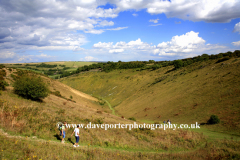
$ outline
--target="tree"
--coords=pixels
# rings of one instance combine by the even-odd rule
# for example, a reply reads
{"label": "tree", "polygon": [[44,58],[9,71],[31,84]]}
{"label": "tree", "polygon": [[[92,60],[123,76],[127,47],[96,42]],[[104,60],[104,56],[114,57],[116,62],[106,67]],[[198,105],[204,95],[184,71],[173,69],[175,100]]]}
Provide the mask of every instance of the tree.
{"label": "tree", "polygon": [[16,80],[15,82],[13,86],[14,86],[14,92],[19,95],[25,98],[31,99],[34,100],[41,100],[39,99],[47,97],[49,92],[48,88],[40,77],[31,77],[27,75],[25,75]]}
{"label": "tree", "polygon": [[208,121],[209,124],[218,124],[220,121],[221,120],[217,117],[219,116],[213,115],[211,115],[210,119]]}
{"label": "tree", "polygon": [[5,90],[5,87],[9,85],[6,81],[2,80],[0,80],[0,90]]}
{"label": "tree", "polygon": [[155,61],[153,60],[149,60],[149,63],[155,63]]}
{"label": "tree", "polygon": [[206,61],[209,60],[209,55],[207,54],[202,54],[202,56],[201,56],[205,62]]}
{"label": "tree", "polygon": [[183,65],[183,64],[182,60],[175,60],[173,63],[174,67],[177,69],[182,67]]}
{"label": "tree", "polygon": [[[5,86],[8,86],[8,84],[4,79],[4,78],[6,75],[6,71],[4,70],[0,70],[0,90],[5,90]],[[4,68],[6,66],[0,65],[0,69]]]}

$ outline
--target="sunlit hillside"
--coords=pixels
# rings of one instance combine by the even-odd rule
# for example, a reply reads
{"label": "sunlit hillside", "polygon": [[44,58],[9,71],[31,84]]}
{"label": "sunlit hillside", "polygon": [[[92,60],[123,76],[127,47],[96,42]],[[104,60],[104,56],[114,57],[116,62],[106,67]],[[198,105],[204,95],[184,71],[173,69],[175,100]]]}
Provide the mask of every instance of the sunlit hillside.
{"label": "sunlit hillside", "polygon": [[168,119],[175,123],[194,123],[192,122],[206,123],[212,114],[219,116],[221,120],[221,126],[226,129],[235,130],[235,129],[239,130],[240,128],[239,120],[240,90],[239,68],[240,62],[239,58],[233,58],[217,64],[217,60],[211,60],[200,62],[196,62],[180,69],[174,70],[174,66],[163,67],[156,70],[124,69],[112,71],[108,73],[103,72],[85,73],[70,77],[61,79],[61,82],[79,90],[100,98],[106,99],[114,108],[116,112],[119,116],[134,117],[138,120],[149,122],[161,122]]}

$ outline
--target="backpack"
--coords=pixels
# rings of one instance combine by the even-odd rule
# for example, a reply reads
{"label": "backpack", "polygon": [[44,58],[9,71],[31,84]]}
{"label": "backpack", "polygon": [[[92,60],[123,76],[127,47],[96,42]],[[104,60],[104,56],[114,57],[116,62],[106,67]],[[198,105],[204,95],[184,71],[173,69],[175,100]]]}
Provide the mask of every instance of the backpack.
{"label": "backpack", "polygon": [[58,130],[59,128],[60,133],[62,129],[62,124],[60,124]]}

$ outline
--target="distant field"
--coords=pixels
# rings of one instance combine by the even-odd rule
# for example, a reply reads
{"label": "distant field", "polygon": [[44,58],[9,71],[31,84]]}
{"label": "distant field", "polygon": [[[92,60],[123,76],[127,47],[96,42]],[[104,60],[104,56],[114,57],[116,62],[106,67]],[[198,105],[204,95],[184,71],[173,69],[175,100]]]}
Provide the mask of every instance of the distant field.
{"label": "distant field", "polygon": [[[30,70],[38,73],[42,73],[45,74],[54,79],[55,77],[59,76],[64,72],[68,71],[69,72],[76,71],[78,67],[81,67],[87,65],[87,66],[93,64],[97,62],[90,62],[72,61],[58,61],[56,62],[48,62],[30,63],[8,63],[4,64],[6,67],[11,68],[16,68],[26,70]],[[48,67],[49,66],[42,67],[38,65],[41,65],[43,63],[50,66]],[[56,66],[53,66],[54,65]]]}
{"label": "distant field", "polygon": [[[90,62],[74,61],[58,61],[54,62],[47,62],[31,63],[5,63],[4,65],[7,67],[21,67],[26,65],[27,64],[31,64],[29,65],[35,64],[39,64],[43,63],[52,65],[57,64],[58,66],[61,65],[66,65],[66,67],[70,67],[75,68],[80,67],[86,65],[90,65],[94,63],[97,63],[95,62]],[[20,64],[22,65],[17,65]]]}

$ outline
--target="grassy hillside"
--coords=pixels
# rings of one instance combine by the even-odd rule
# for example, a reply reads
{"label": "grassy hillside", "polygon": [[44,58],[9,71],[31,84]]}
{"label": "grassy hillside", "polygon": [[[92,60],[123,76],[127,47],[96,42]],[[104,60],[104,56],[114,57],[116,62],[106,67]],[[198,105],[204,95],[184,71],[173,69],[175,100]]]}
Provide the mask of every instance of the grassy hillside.
{"label": "grassy hillside", "polygon": [[[113,115],[108,107],[108,101],[114,104],[115,100],[105,96],[100,102],[95,98],[87,94],[78,91],[46,76],[27,71],[23,73],[35,77],[41,77],[48,86],[51,92],[49,96],[40,101],[34,101],[20,97],[14,93],[12,85],[17,78],[21,78],[23,71],[14,69],[2,68],[1,72],[5,81],[9,84],[4,91],[0,91],[0,159],[72,159],[76,158],[81,159],[210,159],[215,158],[236,159],[240,158],[239,143],[234,137],[232,140],[218,140],[210,141],[201,133],[195,132],[191,130],[184,130],[180,129],[174,130],[165,130],[159,129],[155,130],[143,129],[108,129],[107,131],[103,129],[80,129],[80,148],[73,148],[72,145],[75,141],[74,137],[70,136],[74,128],[67,129],[66,139],[66,144],[61,144],[59,134],[56,123],[66,121],[70,124],[77,124],[81,123],[87,125],[90,121],[94,124],[127,124],[135,122]],[[116,82],[122,82],[123,88],[126,83],[138,82],[130,76],[151,80],[151,76],[144,70],[140,76],[138,71],[130,70],[122,71],[123,74],[128,74],[129,78],[118,79],[119,71],[104,73],[96,72],[100,77],[108,75],[108,84],[115,77]],[[146,88],[138,91],[146,95],[147,89],[159,83],[152,84],[139,79],[139,84],[146,84]],[[118,94],[123,101],[118,107],[126,101],[131,101],[132,97],[122,94]],[[92,73],[88,72],[79,76],[89,76],[82,79],[91,77]],[[111,91],[119,87],[109,86]],[[158,70],[149,73],[153,73],[162,74]],[[116,110],[122,115],[124,112]],[[138,84],[133,88],[137,89]],[[94,85],[89,84],[89,88]],[[127,87],[122,89],[127,91]],[[101,82],[97,81],[100,86]],[[130,90],[131,92],[131,86],[129,85]],[[106,103],[104,103],[106,97]]]}
{"label": "grassy hillside", "polygon": [[[190,154],[185,156],[192,156],[192,152],[206,144],[206,138],[201,134],[185,130],[172,131],[174,130],[161,131],[163,130],[134,129],[130,130],[126,129],[110,129],[106,131],[103,129],[81,129],[80,148],[76,150],[72,150],[72,144],[75,140],[70,136],[74,129],[67,129],[66,144],[61,144],[59,134],[56,123],[66,121],[70,124],[77,124],[81,123],[86,125],[90,122],[97,124],[119,124],[117,123],[125,124],[134,123],[132,121],[121,118],[108,113],[104,112],[104,107],[99,104],[97,99],[62,84],[43,75],[25,71],[24,74],[31,76],[40,76],[47,84],[52,94],[40,101],[34,101],[20,97],[14,93],[12,85],[15,79],[20,77],[23,71],[4,68],[0,70],[6,73],[4,78],[9,85],[4,91],[1,91],[0,100],[0,152],[1,159],[25,159],[29,158],[34,159],[70,159],[75,158],[98,159],[98,157],[114,159],[124,158],[131,159],[135,157],[140,159],[144,157],[149,157],[152,159],[159,159],[156,157],[165,157],[172,156],[175,152],[178,157],[182,157],[181,152],[189,152]],[[56,91],[60,91],[61,95],[56,94]],[[68,98],[72,95],[72,99]]]}
{"label": "grassy hillside", "polygon": [[196,62],[180,69],[174,70],[174,66],[169,66],[154,70],[141,70],[137,69],[115,70],[108,73],[103,72],[89,73],[84,73],[71,77],[60,79],[61,82],[81,91],[98,97],[102,97],[108,101],[114,108],[118,115],[128,117],[134,117],[139,120],[147,122],[161,121],[169,119],[174,123],[192,123],[197,122],[205,124],[212,114],[218,115],[222,123],[211,127],[212,128],[220,128],[223,130],[240,130],[239,118],[240,96],[240,72],[239,70],[240,62],[239,58],[232,58],[226,61],[218,63],[218,59],[200,62]]}

